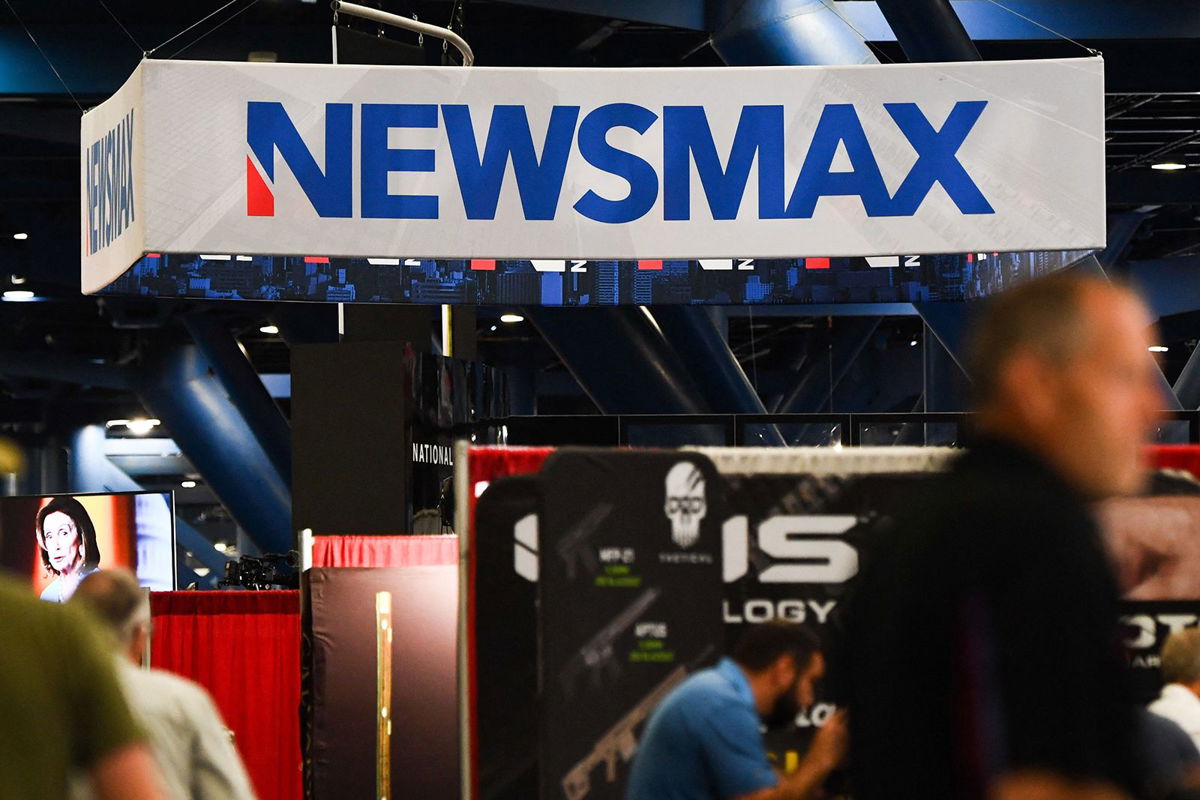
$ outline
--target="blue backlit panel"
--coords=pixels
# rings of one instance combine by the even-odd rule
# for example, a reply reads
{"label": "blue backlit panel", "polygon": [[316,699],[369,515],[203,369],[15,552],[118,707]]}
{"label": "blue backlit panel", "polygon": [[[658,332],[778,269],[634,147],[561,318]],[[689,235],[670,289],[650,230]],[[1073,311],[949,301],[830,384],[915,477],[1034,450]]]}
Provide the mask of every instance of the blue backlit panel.
{"label": "blue backlit panel", "polygon": [[411,258],[375,258],[281,257],[226,254],[148,254],[101,294],[157,297],[370,303],[581,306],[663,304],[778,304],[960,301],[979,298],[1068,266],[1088,254],[1088,250],[1055,252],[985,253],[857,258],[737,259],[610,261],[556,260],[439,260]]}

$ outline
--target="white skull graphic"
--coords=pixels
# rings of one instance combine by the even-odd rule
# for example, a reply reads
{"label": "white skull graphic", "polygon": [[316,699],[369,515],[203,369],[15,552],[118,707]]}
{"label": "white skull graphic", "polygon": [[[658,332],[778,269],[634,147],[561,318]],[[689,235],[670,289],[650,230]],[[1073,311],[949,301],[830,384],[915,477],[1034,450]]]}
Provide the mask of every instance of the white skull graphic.
{"label": "white skull graphic", "polygon": [[672,467],[666,477],[666,491],[665,514],[670,519],[672,527],[672,539],[682,548],[690,548],[699,538],[699,526],[707,512],[704,477],[696,465],[688,462],[681,462]]}

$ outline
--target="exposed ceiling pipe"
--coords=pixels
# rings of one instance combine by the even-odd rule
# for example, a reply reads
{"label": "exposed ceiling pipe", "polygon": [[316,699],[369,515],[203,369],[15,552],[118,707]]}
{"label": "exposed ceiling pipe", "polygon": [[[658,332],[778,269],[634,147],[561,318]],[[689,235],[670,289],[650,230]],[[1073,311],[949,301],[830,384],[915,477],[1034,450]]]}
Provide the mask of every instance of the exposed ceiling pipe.
{"label": "exposed ceiling pipe", "polygon": [[400,28],[423,35],[427,35],[444,40],[458,49],[463,58],[463,66],[469,67],[474,64],[475,56],[469,44],[458,34],[452,30],[361,5],[333,0],[332,4],[335,14],[343,14]]}

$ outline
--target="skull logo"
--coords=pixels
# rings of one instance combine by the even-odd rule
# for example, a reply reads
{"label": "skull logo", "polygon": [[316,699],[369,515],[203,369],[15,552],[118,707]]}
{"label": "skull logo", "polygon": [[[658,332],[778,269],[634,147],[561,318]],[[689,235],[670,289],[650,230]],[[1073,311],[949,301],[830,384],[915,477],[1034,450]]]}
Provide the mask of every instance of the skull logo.
{"label": "skull logo", "polygon": [[666,476],[666,491],[665,514],[670,520],[672,528],[672,537],[676,544],[685,549],[691,547],[699,538],[699,526],[707,511],[705,495],[705,480],[699,469],[692,463],[682,462],[673,466]]}

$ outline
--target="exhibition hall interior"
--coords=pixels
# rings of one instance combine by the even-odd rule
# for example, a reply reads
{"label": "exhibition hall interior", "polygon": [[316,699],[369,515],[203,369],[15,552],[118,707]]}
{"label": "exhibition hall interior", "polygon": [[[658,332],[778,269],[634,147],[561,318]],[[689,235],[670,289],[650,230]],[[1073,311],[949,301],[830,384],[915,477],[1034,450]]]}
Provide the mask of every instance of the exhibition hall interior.
{"label": "exhibition hall interior", "polygon": [[1200,70],[1200,10],[1173,0],[332,0],[4,0],[0,12],[0,798],[131,798],[555,800],[796,800],[841,799],[1152,800],[1200,798]]}

